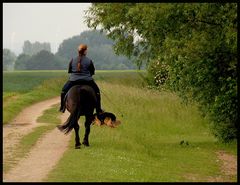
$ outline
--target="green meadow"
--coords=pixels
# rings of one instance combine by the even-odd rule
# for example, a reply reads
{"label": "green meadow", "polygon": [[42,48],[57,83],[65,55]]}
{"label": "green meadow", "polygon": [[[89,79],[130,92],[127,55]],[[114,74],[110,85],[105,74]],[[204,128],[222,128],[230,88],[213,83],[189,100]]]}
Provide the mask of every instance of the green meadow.
{"label": "green meadow", "polygon": [[[147,89],[144,80],[145,71],[97,71],[94,77],[100,88],[102,95],[102,107],[107,111],[115,113],[117,117],[122,123],[116,128],[92,125],[89,139],[90,147],[86,147],[82,146],[79,150],[74,149],[74,133],[72,133],[72,138],[68,149],[62,158],[45,180],[47,182],[206,182],[212,179],[220,177],[225,180],[233,182],[237,181],[237,176],[226,176],[221,170],[221,162],[217,159],[216,151],[223,150],[230,154],[237,155],[237,143],[233,142],[228,144],[219,143],[211,134],[208,127],[209,123],[207,119],[202,118],[199,113],[195,104],[184,105],[179,98],[173,93]],[[6,124],[12,120],[23,108],[33,103],[53,97],[58,96],[64,83],[67,79],[67,75],[65,71],[35,71],[25,72],[11,72],[3,73],[3,123]],[[43,116],[39,118],[41,122],[49,122],[50,125],[48,129],[52,129],[60,122],[58,108],[59,107],[55,106],[45,112]],[[20,147],[26,148],[25,153],[33,146],[37,139],[41,137],[47,129],[39,129],[24,137]],[[80,127],[80,139],[82,140],[84,133],[84,118],[79,119]]]}

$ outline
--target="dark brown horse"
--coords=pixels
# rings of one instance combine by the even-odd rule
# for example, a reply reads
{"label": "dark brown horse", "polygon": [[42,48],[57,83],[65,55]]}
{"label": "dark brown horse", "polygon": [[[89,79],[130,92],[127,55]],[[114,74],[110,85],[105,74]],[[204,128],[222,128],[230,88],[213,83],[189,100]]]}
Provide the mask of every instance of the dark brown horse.
{"label": "dark brown horse", "polygon": [[[90,86],[86,85],[75,85],[68,91],[65,103],[66,108],[70,113],[70,115],[67,120],[63,125],[57,125],[58,129],[66,134],[69,133],[74,127],[75,133],[75,148],[79,149],[81,144],[80,142],[79,133],[79,127],[80,129],[78,122],[79,118],[84,115],[85,117],[85,133],[83,141],[84,146],[89,146],[89,136],[91,123],[99,121],[99,120],[95,113],[95,115],[93,115],[94,110],[96,107],[96,101],[97,101],[95,92],[94,91]],[[116,118],[114,114],[107,112],[105,112],[99,116],[101,120],[100,119],[101,124],[105,124],[109,126],[113,126],[115,122],[119,124],[119,121],[116,122]],[[110,121],[106,121],[110,119],[111,120],[111,124],[106,124]]]}

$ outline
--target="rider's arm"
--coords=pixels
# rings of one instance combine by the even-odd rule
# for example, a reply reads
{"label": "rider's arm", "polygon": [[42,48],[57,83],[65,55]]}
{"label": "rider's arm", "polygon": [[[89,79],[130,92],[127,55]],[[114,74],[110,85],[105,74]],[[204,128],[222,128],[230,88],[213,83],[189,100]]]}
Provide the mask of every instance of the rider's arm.
{"label": "rider's arm", "polygon": [[69,63],[68,69],[68,73],[72,73],[72,63],[73,59],[71,59],[71,61]]}
{"label": "rider's arm", "polygon": [[93,63],[91,59],[89,69],[91,76],[95,74],[95,68]]}

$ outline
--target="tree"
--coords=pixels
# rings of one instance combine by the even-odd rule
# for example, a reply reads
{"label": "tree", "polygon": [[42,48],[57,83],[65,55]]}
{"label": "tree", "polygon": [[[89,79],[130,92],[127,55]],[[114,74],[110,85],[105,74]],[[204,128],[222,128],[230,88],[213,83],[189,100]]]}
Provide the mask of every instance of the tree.
{"label": "tree", "polygon": [[[94,62],[96,70],[97,69],[132,69],[137,67],[131,63],[127,57],[123,56],[117,56],[114,52],[112,47],[114,43],[111,39],[107,38],[105,32],[101,33],[98,29],[93,31],[85,31],[81,33],[81,34],[77,36],[73,36],[72,38],[66,39],[60,44],[58,51],[56,54],[57,55],[64,58],[69,61],[71,58],[76,56],[77,54],[77,47],[78,47],[80,43],[84,43],[88,45],[88,55],[91,56],[91,57]],[[119,63],[121,64],[123,65],[119,65]]]}
{"label": "tree", "polygon": [[30,55],[22,54],[21,54],[17,57],[14,68],[16,70],[25,70],[28,68],[26,67],[31,57]]}
{"label": "tree", "polygon": [[66,69],[67,65],[68,65],[67,61],[63,59],[63,58],[53,54],[45,50],[43,50],[32,56],[24,54],[19,55],[15,63],[15,69],[18,70],[57,70]]}
{"label": "tree", "polygon": [[16,59],[16,55],[12,52],[10,51],[12,50],[7,49],[3,49],[3,68],[4,72],[6,70],[13,70],[14,66],[14,63]]}
{"label": "tree", "polygon": [[42,43],[38,42],[32,43],[31,42],[27,40],[27,41],[24,42],[23,49],[23,53],[31,56],[35,54],[36,54],[42,50],[47,50],[45,51],[51,52],[51,48],[50,43],[44,43],[46,42]]}
{"label": "tree", "polygon": [[37,54],[32,56],[28,61],[26,65],[26,69],[29,70],[53,70],[61,68],[61,64],[53,54],[45,50],[43,50],[37,53]]}
{"label": "tree", "polygon": [[101,25],[103,31],[107,31],[107,35],[115,41],[114,47],[116,52],[123,54],[129,57],[135,56],[139,67],[143,63],[149,64],[149,73],[154,72],[152,82],[156,76],[161,79],[163,83],[154,83],[157,85],[175,91],[186,100],[193,100],[197,102],[204,116],[208,116],[211,121],[211,127],[214,135],[222,141],[230,141],[237,137],[237,77],[236,73],[237,57],[237,3],[146,3],[94,3],[87,12],[86,21],[91,29]]}

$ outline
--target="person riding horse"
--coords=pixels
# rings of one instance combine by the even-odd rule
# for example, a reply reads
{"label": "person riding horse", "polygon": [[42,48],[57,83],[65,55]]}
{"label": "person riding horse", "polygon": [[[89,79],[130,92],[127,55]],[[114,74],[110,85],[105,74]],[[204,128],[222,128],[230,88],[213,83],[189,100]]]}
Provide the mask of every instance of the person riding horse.
{"label": "person riding horse", "polygon": [[[75,147],[76,149],[80,149],[81,144],[85,145],[86,146],[90,146],[89,144],[89,140],[90,128],[91,124],[95,124],[100,126],[102,125],[106,125],[112,128],[115,128],[118,124],[122,123],[118,120],[116,120],[116,116],[113,113],[104,111],[103,113],[99,115],[93,114],[94,110],[96,107],[97,98],[94,89],[87,85],[74,85],[73,87],[69,89],[68,94],[66,97],[66,108],[67,110],[70,114],[67,120],[62,124],[57,126],[58,129],[62,132],[66,134],[70,133],[73,128],[75,132]],[[79,132],[80,126],[78,122],[81,116],[85,116],[85,132],[83,140],[82,144],[80,141],[80,134]]]}
{"label": "person riding horse", "polygon": [[65,96],[69,89],[75,85],[87,85],[91,86],[94,90],[96,94],[97,100],[96,111],[97,115],[99,115],[104,112],[101,108],[101,97],[99,88],[92,77],[95,73],[95,68],[93,63],[91,59],[86,56],[87,52],[87,45],[83,44],[80,44],[78,48],[78,56],[74,58],[73,57],[69,63],[68,73],[70,73],[69,79],[64,85],[62,89],[61,96],[61,100],[60,107],[59,111],[64,113],[66,108],[65,107],[65,102],[64,100]]}

